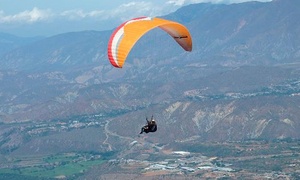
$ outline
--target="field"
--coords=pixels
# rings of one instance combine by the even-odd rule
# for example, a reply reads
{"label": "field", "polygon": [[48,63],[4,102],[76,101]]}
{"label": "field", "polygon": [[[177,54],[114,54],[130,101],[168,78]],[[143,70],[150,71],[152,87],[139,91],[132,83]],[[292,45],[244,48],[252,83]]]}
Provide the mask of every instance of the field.
{"label": "field", "polygon": [[[12,167],[6,168],[5,167],[0,169],[0,179],[5,179],[8,177],[13,178],[11,177],[34,178],[48,179],[55,178],[74,178],[79,175],[87,171],[92,167],[101,164],[105,162],[101,155],[97,154],[97,155],[89,153],[64,153],[62,154],[53,155],[47,156],[31,156],[17,157],[8,159],[7,165]],[[2,166],[6,166],[3,163]]]}
{"label": "field", "polygon": [[[274,141],[269,142],[265,141],[226,142],[222,143],[218,142],[203,143],[195,142],[173,144],[165,147],[160,151],[153,152],[143,150],[139,152],[133,151],[137,154],[130,156],[135,158],[126,158],[123,152],[96,153],[94,152],[73,152],[48,155],[16,156],[9,156],[1,157],[5,162],[0,163],[0,179],[55,179],[59,178],[68,179],[73,179],[116,178],[127,177],[127,179],[154,179],[158,178],[162,179],[175,178],[180,179],[191,178],[195,179],[212,178],[232,178],[265,179],[272,178],[276,179],[281,178],[296,179],[300,178],[300,162],[299,157],[300,141],[287,139],[286,140]],[[147,153],[147,159],[138,159]],[[179,152],[186,152],[182,154],[178,153],[172,153],[175,149]],[[131,148],[139,148],[134,146]]]}

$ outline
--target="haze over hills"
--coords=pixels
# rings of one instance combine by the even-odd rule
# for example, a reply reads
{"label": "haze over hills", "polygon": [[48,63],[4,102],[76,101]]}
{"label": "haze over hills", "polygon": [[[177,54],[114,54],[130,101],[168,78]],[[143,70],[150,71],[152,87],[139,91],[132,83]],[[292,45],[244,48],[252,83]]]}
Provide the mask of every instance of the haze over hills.
{"label": "haze over hills", "polygon": [[[266,64],[281,63],[289,61],[297,61],[299,54],[297,47],[299,43],[299,27],[298,22],[299,12],[297,8],[300,3],[296,0],[264,2],[251,2],[227,5],[204,3],[186,6],[169,15],[163,16],[168,19],[178,21],[186,25],[191,32],[194,42],[194,49],[192,53],[185,53],[163,32],[159,30],[147,34],[147,36],[141,39],[133,50],[129,59],[151,57],[152,61],[174,58],[175,59],[185,59],[189,62],[216,64],[240,65],[257,64],[262,65]],[[64,64],[81,66],[81,63],[93,65],[106,65],[106,51],[107,41],[111,32],[83,32],[60,34],[17,49],[8,53],[1,58],[2,69],[11,67],[17,61],[22,59],[22,67],[19,62],[20,70],[30,67],[36,69],[43,67],[38,63],[46,64],[47,67]],[[33,49],[40,53],[35,53],[28,51]],[[162,48],[164,53],[158,53]],[[39,59],[37,63],[32,59]],[[168,43],[165,47],[162,42]],[[131,59],[130,63],[134,63]],[[179,63],[183,61],[176,61]]]}
{"label": "haze over hills", "polygon": [[35,41],[42,39],[44,37],[33,37],[29,38],[29,37],[26,38],[20,37],[5,33],[0,33],[0,56],[5,53],[10,51],[11,50],[27,44],[29,44]]}
{"label": "haze over hills", "polygon": [[[21,134],[8,124],[14,123],[37,122],[37,123],[48,122],[87,115],[101,115],[109,119],[109,123],[104,126],[111,131],[102,134],[113,138],[107,138],[101,147],[104,151],[118,149],[122,143],[130,143],[134,138],[143,124],[145,115],[154,114],[159,122],[159,131],[152,137],[148,137],[148,141],[166,144],[175,141],[185,141],[196,138],[200,141],[228,141],[256,139],[300,138],[299,101],[300,84],[299,77],[300,43],[299,0],[278,0],[267,3],[254,2],[226,5],[208,4],[204,3],[186,6],[171,14],[163,17],[181,22],[189,28],[193,37],[193,51],[189,53],[185,52],[167,35],[158,29],[150,32],[137,43],[128,58],[123,69],[113,68],[109,63],[106,56],[107,41],[112,31],[99,32],[95,31],[73,32],[40,39],[31,39],[31,43],[26,43],[21,39],[11,39],[11,46],[6,46],[9,35],[1,36],[0,47],[8,47],[1,50],[0,67],[0,122],[11,127],[9,131],[15,138],[6,139],[2,133],[1,148],[15,147],[17,154],[27,149],[28,153],[32,143],[44,148],[48,138],[56,140],[63,144],[64,137],[69,137],[68,133],[43,137],[42,141],[36,137],[24,145]],[[86,147],[95,148],[95,141],[86,146],[81,144],[78,149]],[[123,131],[124,126],[137,131]],[[62,146],[54,150],[61,152],[66,148]]]}

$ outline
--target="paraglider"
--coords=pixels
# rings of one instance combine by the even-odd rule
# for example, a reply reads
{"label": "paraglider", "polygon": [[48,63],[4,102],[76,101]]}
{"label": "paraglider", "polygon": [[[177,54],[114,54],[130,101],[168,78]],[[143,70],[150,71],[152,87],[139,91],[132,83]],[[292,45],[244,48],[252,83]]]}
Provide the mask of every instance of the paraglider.
{"label": "paraglider", "polygon": [[157,125],[153,117],[153,114],[152,116],[150,122],[146,116],[146,118],[147,124],[141,128],[141,130],[140,134],[144,133],[143,132],[147,133],[152,132],[156,132],[157,130]]}
{"label": "paraglider", "polygon": [[[175,41],[179,45],[186,51],[192,51],[192,38],[190,34],[188,29],[183,25],[177,22],[155,17],[154,18],[148,17],[138,17],[125,22],[115,29],[110,38],[108,44],[107,52],[108,58],[110,62],[114,67],[118,68],[122,68],[125,62],[128,55],[133,47],[140,38],[148,32],[155,28],[159,28],[166,32],[166,35],[170,35]],[[142,127],[140,134],[144,133],[155,132],[157,131],[157,125],[152,115],[150,122],[146,117],[147,124]]]}
{"label": "paraglider", "polygon": [[118,68],[122,68],[129,53],[132,48],[137,41],[145,34],[149,31],[157,27],[161,28],[163,30],[173,37],[176,42],[186,51],[192,51],[192,39],[190,34],[187,28],[183,25],[177,22],[172,21],[154,17],[155,18],[147,17],[139,17],[125,22],[118,27],[112,34],[109,40],[108,45],[108,50],[107,52],[109,61],[113,66]]}

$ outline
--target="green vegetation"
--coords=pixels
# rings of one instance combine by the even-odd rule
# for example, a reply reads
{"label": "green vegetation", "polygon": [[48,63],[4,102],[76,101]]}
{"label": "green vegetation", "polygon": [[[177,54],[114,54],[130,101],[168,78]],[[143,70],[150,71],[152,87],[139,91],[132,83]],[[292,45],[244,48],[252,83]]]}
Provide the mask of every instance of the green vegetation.
{"label": "green vegetation", "polygon": [[227,144],[229,145],[224,146],[224,144],[209,143],[205,144],[206,143],[198,144],[200,143],[194,144],[190,144],[186,143],[188,144],[184,144],[180,150],[187,151],[195,153],[201,153],[207,156],[214,156],[223,157],[235,155],[237,154],[239,150],[233,145]]}
{"label": "green vegetation", "polygon": [[[29,176],[16,174],[12,174],[0,173],[0,180],[15,180],[13,179],[20,180],[18,179],[23,180],[36,180],[37,178],[33,176]],[[41,178],[40,176],[39,180],[50,180],[55,178]]]}
{"label": "green vegetation", "polygon": [[19,157],[19,159],[13,159],[12,162],[15,166],[12,168],[6,168],[0,169],[0,179],[6,179],[8,178],[13,179],[17,178],[18,179],[32,179],[36,178],[49,179],[59,177],[59,176],[64,177],[72,177],[77,176],[89,170],[91,167],[96,166],[101,164],[105,161],[102,156],[85,153],[63,153],[65,154],[60,154],[47,156],[43,157]]}

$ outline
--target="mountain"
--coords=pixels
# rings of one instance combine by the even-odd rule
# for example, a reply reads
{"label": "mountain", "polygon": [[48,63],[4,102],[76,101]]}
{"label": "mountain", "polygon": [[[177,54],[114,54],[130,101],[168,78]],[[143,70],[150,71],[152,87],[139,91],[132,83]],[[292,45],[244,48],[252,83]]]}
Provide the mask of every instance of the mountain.
{"label": "mountain", "polygon": [[44,38],[42,37],[20,37],[5,33],[1,33],[0,31],[0,56],[4,54],[9,52],[9,51],[17,48],[31,43],[40,40]]}
{"label": "mountain", "polygon": [[[185,52],[167,35],[159,29],[149,32],[136,44],[128,58],[123,69],[112,68],[106,57],[107,42],[112,31],[87,31],[66,33],[11,47],[3,52],[0,59],[0,120],[3,129],[0,140],[1,149],[6,152],[13,148],[19,153],[23,151],[30,152],[30,147],[37,145],[47,150],[47,142],[59,142],[63,147],[54,149],[61,153],[67,148],[63,146],[71,135],[74,127],[86,127],[90,123],[101,127],[102,150],[119,150],[124,144],[132,142],[143,124],[145,116],[155,115],[159,124],[159,131],[153,136],[145,138],[150,142],[160,143],[165,145],[177,142],[193,140],[206,141],[234,141],[238,140],[299,138],[300,134],[297,130],[300,126],[298,105],[300,88],[299,74],[300,46],[299,0],[277,0],[269,3],[252,2],[226,5],[203,3],[186,6],[164,17],[185,24],[190,30],[193,37],[193,51],[189,53]],[[96,139],[88,145],[80,141],[77,149],[85,151],[95,148]],[[70,138],[69,148],[73,147],[75,140]],[[68,132],[62,123],[68,124]],[[81,130],[86,137],[88,131]]]}
{"label": "mountain", "polygon": [[[162,17],[168,19],[177,21],[186,25],[189,29],[192,35],[194,43],[193,53],[184,53],[165,33],[160,30],[153,31],[149,33],[139,41],[130,54],[128,62],[132,63],[134,58],[151,58],[153,62],[159,62],[166,59],[185,59],[192,63],[206,63],[230,66],[251,65],[264,65],[280,63],[294,62],[299,59],[299,27],[298,18],[300,14],[297,7],[300,3],[296,0],[278,0],[264,3],[260,2],[249,2],[229,5],[204,3],[190,5],[182,8],[173,13]],[[47,38],[35,43],[17,49],[1,57],[1,65],[2,69],[7,68],[30,69],[43,69],[44,65],[48,68],[53,66],[68,65],[70,70],[73,66],[92,65],[107,65],[106,52],[107,41],[112,31],[101,32],[93,31],[68,33]],[[22,66],[17,62],[22,60]],[[179,63],[182,61],[174,61]],[[18,65],[21,67],[13,67]]]}
{"label": "mountain", "polygon": [[[299,58],[299,49],[294,45],[299,44],[299,24],[297,19],[300,15],[297,9],[300,1],[292,0],[279,0],[265,3],[254,2],[226,5],[201,4],[188,6],[181,9],[174,13],[167,16],[168,17],[188,24],[190,28],[194,38],[199,44],[194,43],[199,54],[201,52],[201,59],[208,61],[218,61],[215,63],[232,64],[268,64],[281,63],[289,61],[297,61]],[[199,57],[198,53],[195,57]]]}

